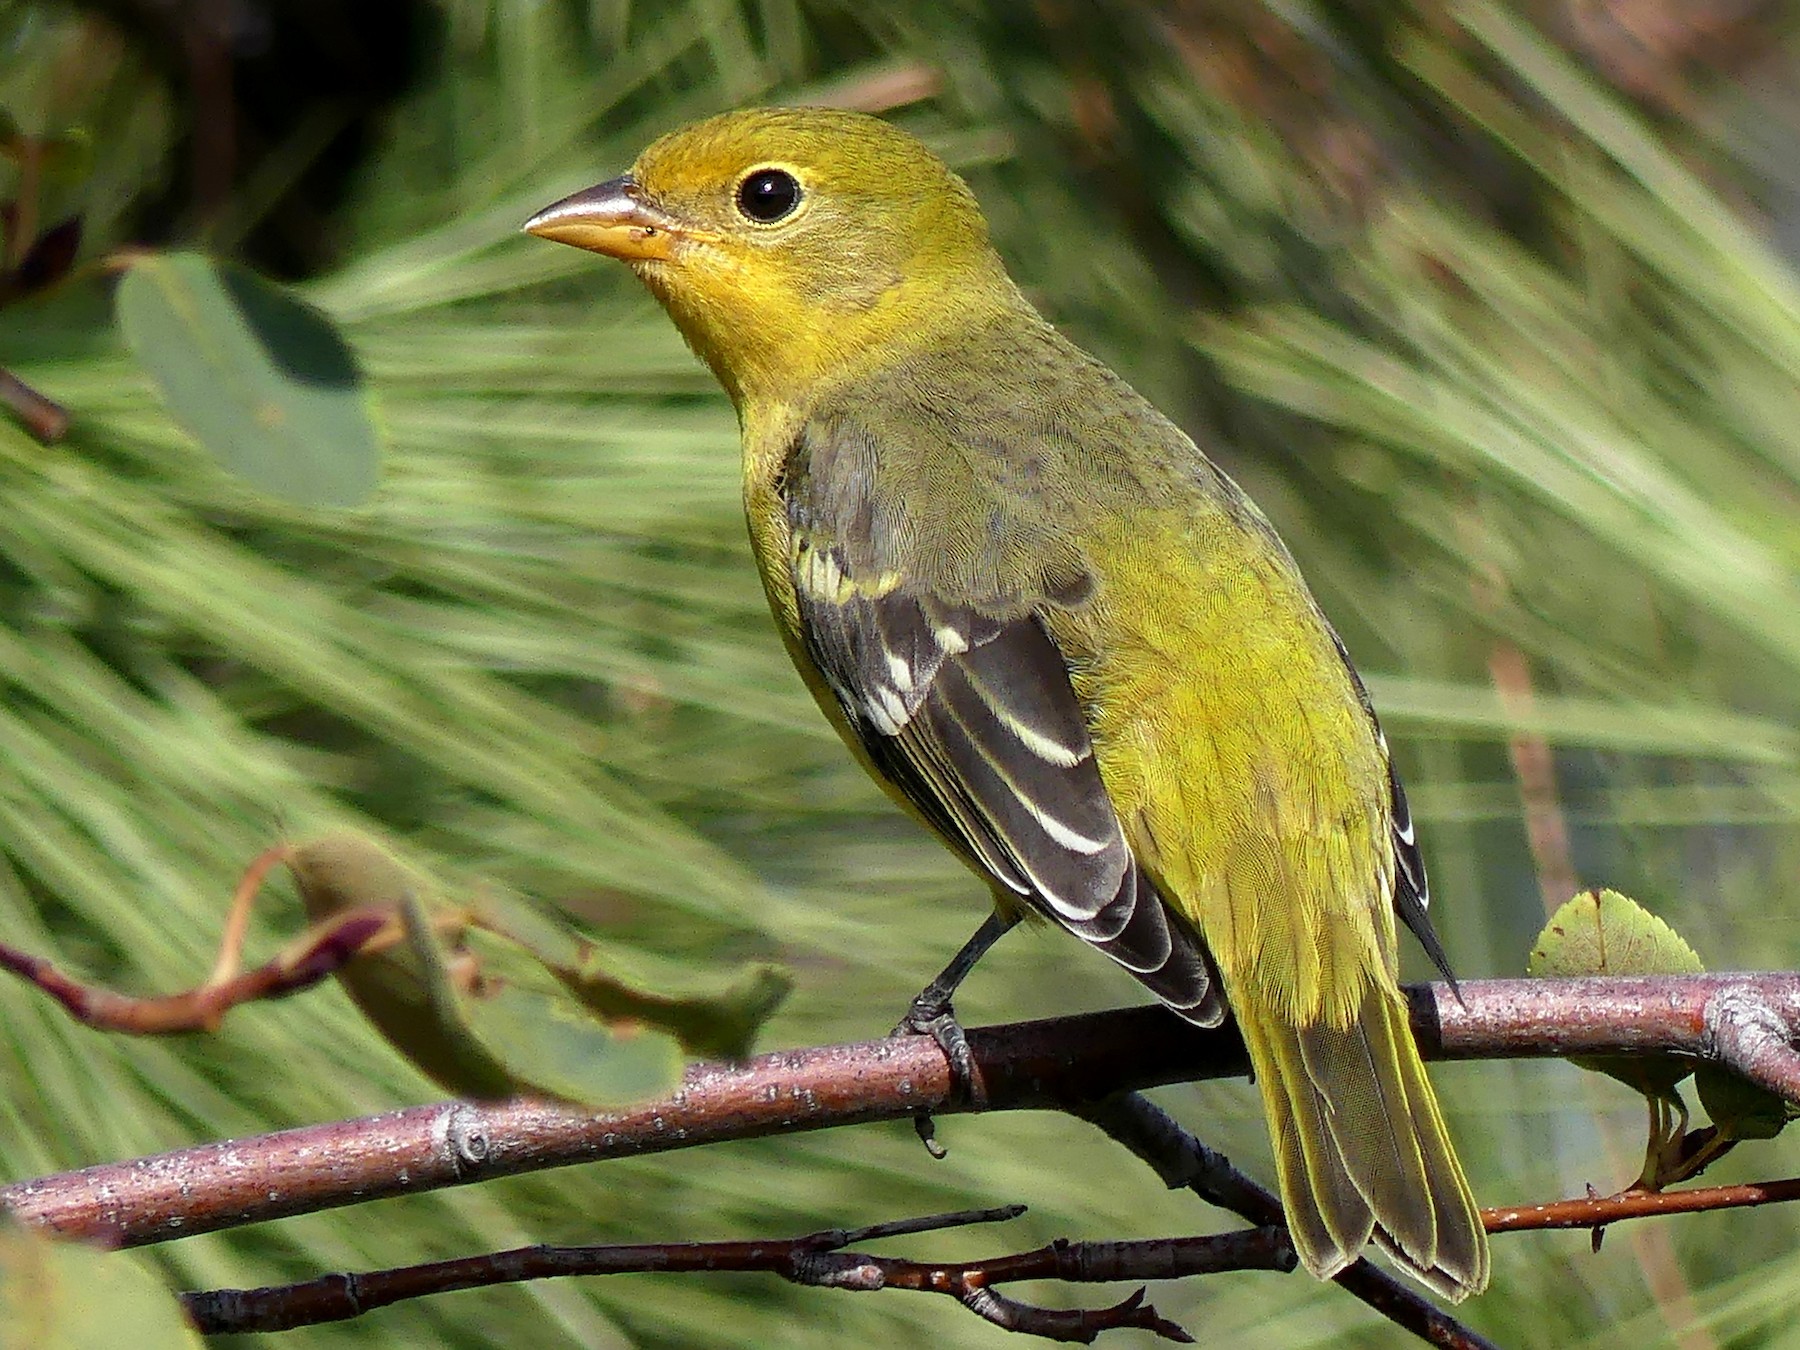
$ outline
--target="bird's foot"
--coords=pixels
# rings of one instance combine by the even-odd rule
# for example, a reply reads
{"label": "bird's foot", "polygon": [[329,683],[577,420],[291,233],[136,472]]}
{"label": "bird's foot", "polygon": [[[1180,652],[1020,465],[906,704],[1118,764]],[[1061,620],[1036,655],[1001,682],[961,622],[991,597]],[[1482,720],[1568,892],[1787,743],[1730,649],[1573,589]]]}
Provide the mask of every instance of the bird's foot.
{"label": "bird's foot", "polygon": [[[947,999],[932,996],[935,992],[929,989],[916,997],[906,1015],[894,1029],[894,1035],[929,1035],[945,1055],[951,1079],[951,1096],[977,1109],[986,1106],[987,1096],[977,1074],[966,1034]],[[943,1158],[948,1152],[936,1139],[933,1119],[929,1112],[922,1112],[914,1117],[915,1131],[934,1158]]]}

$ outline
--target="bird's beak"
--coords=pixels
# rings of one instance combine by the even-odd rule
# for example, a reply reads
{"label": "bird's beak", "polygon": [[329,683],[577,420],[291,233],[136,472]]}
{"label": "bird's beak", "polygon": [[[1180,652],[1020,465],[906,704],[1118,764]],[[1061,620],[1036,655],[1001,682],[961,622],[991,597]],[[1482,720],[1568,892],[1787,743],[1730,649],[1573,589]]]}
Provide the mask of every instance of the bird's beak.
{"label": "bird's beak", "polygon": [[692,235],[673,217],[649,201],[637,183],[629,176],[618,177],[560,200],[527,220],[521,229],[534,235],[627,261],[671,259],[677,242]]}

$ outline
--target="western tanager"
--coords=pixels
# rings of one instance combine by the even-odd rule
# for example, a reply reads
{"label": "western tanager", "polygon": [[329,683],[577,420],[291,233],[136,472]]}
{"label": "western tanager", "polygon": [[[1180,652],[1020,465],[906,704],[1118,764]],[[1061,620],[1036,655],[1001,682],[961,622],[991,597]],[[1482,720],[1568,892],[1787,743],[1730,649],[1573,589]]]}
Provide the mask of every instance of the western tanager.
{"label": "western tanager", "polygon": [[994,888],[998,910],[916,1006],[929,1025],[976,956],[1022,913],[1053,919],[1124,966],[1182,1018],[1209,1027],[1233,1010],[1265,1099],[1281,1194],[1301,1261],[1319,1277],[1340,1271],[1373,1239],[1430,1286],[1455,1299],[1484,1288],[1490,1260],[1480,1219],[1413,1040],[1397,978],[1396,913],[1442,966],[1411,820],[1372,708],[1343,648],[1267,519],[1177,426],[1042,318],[1007,275],[971,190],[917,139],[870,116],[813,108],[733,112],[672,133],[646,149],[630,173],[556,203],[528,221],[529,232],[628,261],[729,392],[741,421],[749,530],[777,624],[819,704],[869,770]]}

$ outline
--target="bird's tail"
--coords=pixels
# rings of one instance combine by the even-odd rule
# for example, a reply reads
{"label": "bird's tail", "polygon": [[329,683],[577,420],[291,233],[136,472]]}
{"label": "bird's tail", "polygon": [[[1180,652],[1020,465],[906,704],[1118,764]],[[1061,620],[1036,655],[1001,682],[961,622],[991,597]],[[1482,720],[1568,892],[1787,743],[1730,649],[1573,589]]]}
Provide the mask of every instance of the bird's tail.
{"label": "bird's tail", "polygon": [[1410,1030],[1399,994],[1369,987],[1357,1018],[1345,1028],[1322,1023],[1295,1027],[1272,1009],[1237,1005],[1239,1022],[1265,1102],[1281,1194],[1291,1235],[1302,1264],[1317,1277],[1329,1278],[1357,1259],[1371,1239],[1425,1285],[1454,1302],[1481,1291],[1489,1279],[1489,1255],[1485,1232]]}

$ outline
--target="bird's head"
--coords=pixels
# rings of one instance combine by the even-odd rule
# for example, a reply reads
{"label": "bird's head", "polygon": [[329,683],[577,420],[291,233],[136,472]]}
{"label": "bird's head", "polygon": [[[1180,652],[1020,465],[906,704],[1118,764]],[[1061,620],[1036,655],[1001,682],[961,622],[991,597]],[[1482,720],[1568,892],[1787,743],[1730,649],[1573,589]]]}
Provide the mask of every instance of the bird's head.
{"label": "bird's head", "polygon": [[985,221],[967,185],[916,138],[871,116],[825,108],[734,111],[675,131],[646,148],[629,173],[550,205],[524,225],[530,233],[628,261],[742,408],[747,398],[789,399],[905,347],[1019,301],[989,243]]}

